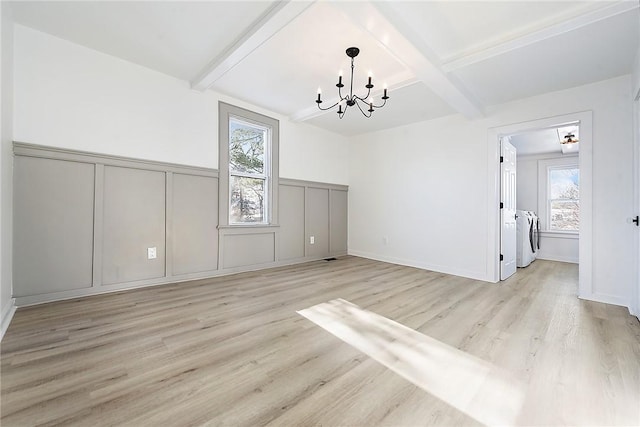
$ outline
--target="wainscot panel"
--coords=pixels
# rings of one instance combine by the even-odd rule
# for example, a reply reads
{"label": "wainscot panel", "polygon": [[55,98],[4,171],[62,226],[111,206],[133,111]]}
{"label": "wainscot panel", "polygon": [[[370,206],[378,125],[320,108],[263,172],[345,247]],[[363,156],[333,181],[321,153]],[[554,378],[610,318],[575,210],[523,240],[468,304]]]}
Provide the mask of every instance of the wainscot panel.
{"label": "wainscot panel", "polygon": [[14,163],[14,297],[92,287],[93,213],[94,205],[94,165],[77,162],[18,156]]}
{"label": "wainscot panel", "polygon": [[[104,208],[102,276],[103,285],[163,277],[165,273],[165,173],[129,168],[106,166],[104,172]],[[155,249],[156,255],[152,260],[148,255],[149,248]]]}
{"label": "wainscot panel", "polygon": [[331,189],[330,192],[330,253],[347,253],[348,231],[348,226],[347,222],[348,216],[348,195],[347,191]]}
{"label": "wainscot panel", "polygon": [[329,254],[329,233],[330,229],[329,220],[329,194],[330,190],[325,188],[316,188],[310,187],[306,189],[306,243],[307,255],[312,256],[321,256],[324,254]]}
{"label": "wainscot panel", "polygon": [[271,264],[275,262],[275,228],[271,230],[245,229],[229,229],[225,230],[222,236],[222,265],[224,269],[231,269],[242,267],[254,266],[264,264]]}
{"label": "wainscot panel", "polygon": [[280,223],[278,252],[280,260],[286,260],[303,258],[305,254],[305,190],[304,186],[285,185],[280,185],[279,201],[280,207],[279,206]]}
{"label": "wainscot panel", "polygon": [[173,194],[171,206],[172,212],[171,230],[173,273],[177,275],[198,272],[213,271],[217,269],[218,255],[218,178],[174,173],[172,176]]}
{"label": "wainscot panel", "polygon": [[[251,227],[221,226],[218,218],[220,191],[217,170],[19,143],[15,142],[14,147],[16,170],[15,189],[15,265],[14,295],[19,306],[234,273],[345,255],[347,251],[347,186],[287,179],[279,179],[279,224]],[[155,258],[149,256],[149,248],[155,248]],[[314,236],[314,245],[309,244],[309,236]]]}

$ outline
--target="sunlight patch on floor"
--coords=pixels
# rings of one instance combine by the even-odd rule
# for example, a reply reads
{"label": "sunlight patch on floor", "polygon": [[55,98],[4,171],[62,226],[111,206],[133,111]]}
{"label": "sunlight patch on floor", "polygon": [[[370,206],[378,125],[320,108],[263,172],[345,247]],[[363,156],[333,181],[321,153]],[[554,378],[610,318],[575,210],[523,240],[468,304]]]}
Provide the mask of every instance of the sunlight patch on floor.
{"label": "sunlight patch on floor", "polygon": [[298,311],[298,313],[393,371],[422,389],[461,411],[485,425],[514,425],[523,403],[525,386],[509,373],[489,363],[382,316],[364,309],[343,299],[337,299]]}

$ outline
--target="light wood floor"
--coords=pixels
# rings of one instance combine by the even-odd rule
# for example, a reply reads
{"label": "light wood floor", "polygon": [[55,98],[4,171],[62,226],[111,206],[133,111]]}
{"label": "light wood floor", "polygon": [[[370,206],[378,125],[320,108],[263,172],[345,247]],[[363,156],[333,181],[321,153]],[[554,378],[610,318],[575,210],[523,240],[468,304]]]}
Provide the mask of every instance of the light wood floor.
{"label": "light wood floor", "polygon": [[518,423],[534,425],[640,425],[640,323],[623,308],[576,299],[577,265],[538,260],[505,282],[493,284],[353,257],[346,257],[330,262],[320,262],[48,304],[18,310],[1,344],[1,426],[46,425],[245,425],[477,425],[477,420],[432,396],[295,312],[339,297],[510,372],[527,387]]}

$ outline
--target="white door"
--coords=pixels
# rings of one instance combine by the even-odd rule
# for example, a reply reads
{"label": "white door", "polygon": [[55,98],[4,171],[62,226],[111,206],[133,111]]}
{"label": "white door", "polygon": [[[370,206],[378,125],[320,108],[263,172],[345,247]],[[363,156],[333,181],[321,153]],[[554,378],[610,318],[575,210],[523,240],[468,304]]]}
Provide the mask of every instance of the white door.
{"label": "white door", "polygon": [[516,232],[516,149],[509,141],[508,136],[501,139],[501,243],[501,280],[505,280],[516,272],[516,243],[517,239]]}
{"label": "white door", "polygon": [[634,152],[634,197],[635,199],[634,204],[635,212],[633,212],[635,223],[634,237],[635,241],[634,247],[635,253],[633,258],[635,262],[636,283],[632,293],[633,299],[631,306],[637,318],[640,319],[640,228],[640,223],[636,215],[640,214],[640,90],[639,88],[634,104],[634,131],[635,135]]}

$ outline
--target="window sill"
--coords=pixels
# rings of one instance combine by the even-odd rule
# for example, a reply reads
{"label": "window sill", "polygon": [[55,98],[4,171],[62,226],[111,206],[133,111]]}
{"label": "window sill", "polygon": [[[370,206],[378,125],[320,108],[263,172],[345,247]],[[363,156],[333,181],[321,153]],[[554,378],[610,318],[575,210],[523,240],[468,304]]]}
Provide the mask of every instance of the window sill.
{"label": "window sill", "polygon": [[277,228],[281,227],[277,224],[232,224],[228,225],[218,225],[217,229],[246,229],[267,228]]}
{"label": "window sill", "polygon": [[540,235],[543,237],[552,238],[575,239],[579,239],[579,232],[573,231],[540,231]]}

